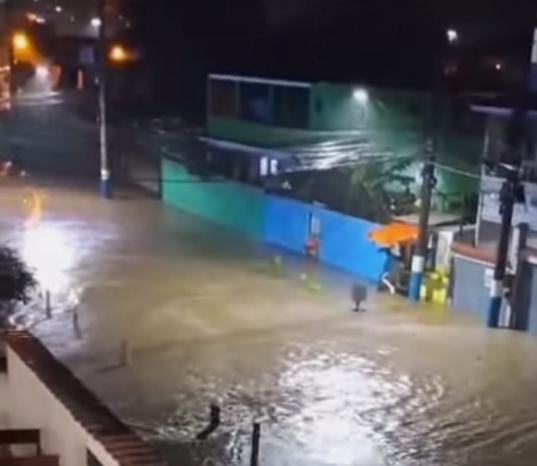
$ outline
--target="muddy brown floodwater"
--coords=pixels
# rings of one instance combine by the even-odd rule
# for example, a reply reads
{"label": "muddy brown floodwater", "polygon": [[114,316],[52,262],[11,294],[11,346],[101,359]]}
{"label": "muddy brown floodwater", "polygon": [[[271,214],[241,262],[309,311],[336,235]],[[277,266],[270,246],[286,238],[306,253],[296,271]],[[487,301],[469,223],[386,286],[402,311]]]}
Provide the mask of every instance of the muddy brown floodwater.
{"label": "muddy brown floodwater", "polygon": [[[42,304],[33,304],[26,322],[97,394],[142,435],[154,442],[173,465],[248,465],[251,421],[262,418],[261,466],[495,466],[531,466],[537,462],[537,342],[525,334],[488,330],[465,318],[429,308],[412,308],[403,300],[374,296],[365,315],[349,312],[350,279],[324,270],[318,278],[302,261],[284,256],[282,269],[266,264],[276,253],[234,238],[232,234],[188,215],[162,206],[159,202],[130,194],[109,202],[98,199],[91,190],[41,187],[38,191],[42,203],[36,210],[30,187],[4,187],[0,199],[0,237],[16,246],[36,271],[43,286],[52,292],[54,318],[44,322]],[[222,406],[223,425],[206,443],[193,440],[207,422],[209,404],[215,400]],[[130,349],[132,364],[123,368],[116,366],[125,340]],[[81,328],[78,336],[74,330],[71,309],[77,308]]]}

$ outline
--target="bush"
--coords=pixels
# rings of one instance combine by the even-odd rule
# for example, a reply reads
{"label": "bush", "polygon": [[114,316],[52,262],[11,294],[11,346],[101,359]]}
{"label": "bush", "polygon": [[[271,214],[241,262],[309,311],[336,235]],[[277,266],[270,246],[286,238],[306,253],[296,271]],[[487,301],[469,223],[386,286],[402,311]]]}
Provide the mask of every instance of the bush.
{"label": "bush", "polygon": [[6,328],[9,324],[9,317],[15,312],[17,304],[21,303],[26,304],[31,299],[31,295],[37,284],[33,273],[15,251],[8,247],[4,246],[0,246],[0,328]]}

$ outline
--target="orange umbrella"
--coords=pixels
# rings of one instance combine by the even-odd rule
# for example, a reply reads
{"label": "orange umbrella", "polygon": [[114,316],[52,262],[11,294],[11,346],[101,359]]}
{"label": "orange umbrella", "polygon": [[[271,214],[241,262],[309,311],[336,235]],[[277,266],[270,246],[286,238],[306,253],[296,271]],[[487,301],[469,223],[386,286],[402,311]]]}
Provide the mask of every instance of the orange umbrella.
{"label": "orange umbrella", "polygon": [[418,228],[412,225],[401,223],[392,223],[375,230],[374,230],[369,233],[369,238],[375,243],[382,247],[386,247],[390,248],[394,246],[406,243],[415,242],[418,237]]}

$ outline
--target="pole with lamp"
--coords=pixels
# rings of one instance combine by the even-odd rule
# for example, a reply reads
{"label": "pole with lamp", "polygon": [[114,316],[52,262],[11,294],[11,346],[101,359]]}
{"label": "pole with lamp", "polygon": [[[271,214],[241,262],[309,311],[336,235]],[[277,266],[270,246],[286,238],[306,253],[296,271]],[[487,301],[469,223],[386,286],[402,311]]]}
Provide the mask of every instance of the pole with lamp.
{"label": "pole with lamp", "polygon": [[[424,150],[423,166],[421,175],[422,181],[420,199],[420,212],[418,237],[415,251],[412,260],[408,295],[411,300],[418,302],[421,296],[421,290],[429,248],[429,220],[432,203],[433,191],[437,183],[435,168],[438,138],[436,121],[439,111],[439,101],[441,96],[443,85],[444,62],[445,52],[437,54],[440,58],[435,61],[433,73],[433,89],[427,131],[427,140]],[[450,29],[446,30],[447,47],[455,47],[459,42],[459,35],[456,29]],[[445,50],[445,45],[441,48]]]}
{"label": "pole with lamp", "polygon": [[512,225],[514,217],[516,204],[526,204],[525,188],[521,180],[521,167],[528,150],[529,131],[527,117],[530,95],[537,92],[537,27],[533,35],[530,70],[529,91],[520,93],[513,109],[507,129],[507,147],[509,163],[500,163],[498,168],[506,174],[500,192],[499,198],[501,222],[500,237],[498,242],[493,281],[491,287],[490,302],[488,312],[488,327],[497,328],[503,324],[500,320],[505,294],[510,291],[505,285],[505,281],[507,274],[508,256],[512,233]]}
{"label": "pole with lamp", "polygon": [[500,236],[498,242],[493,281],[491,285],[490,301],[488,315],[488,327],[497,328],[505,324],[500,318],[506,293],[511,292],[512,284],[506,283],[508,276],[507,270],[509,263],[509,250],[512,237],[512,225],[515,218],[515,208],[516,204],[526,205],[525,187],[522,181],[523,161],[531,150],[529,146],[530,134],[527,118],[529,94],[523,91],[518,97],[506,130],[506,152],[503,158],[507,158],[506,163],[502,161],[494,167],[498,176],[504,176],[499,198],[501,222]]}
{"label": "pole with lamp", "polygon": [[98,100],[99,114],[99,135],[100,157],[100,193],[103,198],[108,199],[112,199],[112,183],[108,155],[107,105],[107,39],[106,35],[107,31],[106,26],[107,22],[106,7],[106,0],[98,0],[98,17],[99,21],[98,34],[98,40],[99,78]]}

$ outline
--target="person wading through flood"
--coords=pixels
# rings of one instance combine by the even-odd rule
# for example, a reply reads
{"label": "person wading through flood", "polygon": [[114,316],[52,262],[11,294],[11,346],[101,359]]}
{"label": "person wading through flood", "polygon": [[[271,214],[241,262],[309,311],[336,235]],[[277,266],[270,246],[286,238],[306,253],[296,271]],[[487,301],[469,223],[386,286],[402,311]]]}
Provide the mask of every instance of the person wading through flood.
{"label": "person wading through flood", "polygon": [[367,300],[367,290],[365,286],[357,284],[355,284],[352,288],[351,296],[353,304],[353,311],[360,313],[366,312],[367,309],[365,308],[363,303]]}

